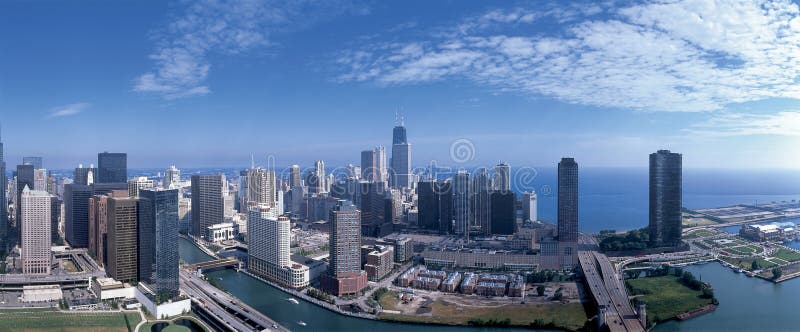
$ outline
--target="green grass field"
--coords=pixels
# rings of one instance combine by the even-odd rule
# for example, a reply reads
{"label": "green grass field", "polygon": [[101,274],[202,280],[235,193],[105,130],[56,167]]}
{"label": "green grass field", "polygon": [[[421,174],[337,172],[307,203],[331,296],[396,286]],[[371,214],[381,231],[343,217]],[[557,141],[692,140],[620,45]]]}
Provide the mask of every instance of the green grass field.
{"label": "green grass field", "polygon": [[76,332],[80,331],[95,332],[128,332],[133,330],[140,320],[140,316],[136,313],[66,313],[49,310],[29,310],[0,310],[0,331],[52,332]]}
{"label": "green grass field", "polygon": [[663,276],[659,277],[631,279],[626,281],[632,288],[646,291],[650,293],[646,295],[637,296],[637,299],[646,303],[647,307],[648,318],[652,318],[654,322],[671,319],[682,313],[710,304],[712,300],[700,298],[701,292],[692,290],[679,282],[675,276]]}
{"label": "green grass field", "polygon": [[779,249],[773,256],[781,259],[788,262],[800,261],[800,253],[799,253],[785,249]]}

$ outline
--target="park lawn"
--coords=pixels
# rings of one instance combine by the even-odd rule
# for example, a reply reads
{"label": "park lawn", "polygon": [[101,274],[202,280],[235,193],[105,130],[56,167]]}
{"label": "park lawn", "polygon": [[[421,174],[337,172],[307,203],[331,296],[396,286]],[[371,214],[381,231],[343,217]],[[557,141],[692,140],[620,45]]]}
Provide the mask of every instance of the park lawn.
{"label": "park lawn", "polygon": [[636,296],[637,299],[646,303],[648,317],[652,317],[655,322],[672,319],[678,315],[706,305],[710,304],[712,300],[700,298],[702,292],[693,290],[684,285],[679,282],[677,277],[669,275],[657,277],[630,279],[626,281],[632,288],[644,290],[650,294]]}
{"label": "park lawn", "polygon": [[80,331],[93,332],[131,332],[140,321],[140,316],[136,313],[68,313],[53,311],[13,310],[1,310],[0,315],[0,331],[52,332],[76,332]]}
{"label": "park lawn", "polygon": [[393,291],[388,291],[379,299],[379,303],[384,310],[397,310],[398,296],[397,292]]}
{"label": "park lawn", "polygon": [[752,271],[752,262],[755,261],[757,262],[761,269],[765,269],[777,266],[777,264],[759,257],[760,258],[752,258],[754,257],[746,258],[738,258],[724,257],[723,260],[729,263],[739,267],[745,270]]}
{"label": "park lawn", "polygon": [[560,303],[540,304],[511,304],[498,307],[469,307],[456,305],[442,300],[438,300],[431,305],[432,316],[413,315],[381,314],[380,318],[386,320],[408,322],[416,322],[455,325],[467,325],[471,319],[480,319],[486,321],[491,319],[500,320],[510,319],[511,325],[522,326],[528,326],[536,320],[541,319],[546,323],[553,322],[556,326],[572,330],[583,327],[589,317],[581,303],[570,303],[564,304]]}
{"label": "park lawn", "polygon": [[773,256],[789,262],[792,262],[800,260],[800,253],[781,248],[776,252]]}

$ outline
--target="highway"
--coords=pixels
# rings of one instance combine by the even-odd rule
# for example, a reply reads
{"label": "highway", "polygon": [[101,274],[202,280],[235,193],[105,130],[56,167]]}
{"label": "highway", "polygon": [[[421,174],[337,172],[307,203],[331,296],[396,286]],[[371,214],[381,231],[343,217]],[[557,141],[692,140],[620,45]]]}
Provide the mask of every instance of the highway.
{"label": "highway", "polygon": [[598,308],[605,308],[604,320],[612,332],[621,331],[645,331],[644,327],[638,320],[636,313],[631,305],[625,290],[622,277],[615,269],[606,256],[593,251],[579,251],[578,254],[580,263],[590,289],[598,305]]}
{"label": "highway", "polygon": [[261,331],[265,330],[274,331],[290,331],[233,296],[232,296],[218,289],[191,273],[181,269],[180,276],[181,290],[200,303],[204,308],[210,312],[226,325],[231,331]]}

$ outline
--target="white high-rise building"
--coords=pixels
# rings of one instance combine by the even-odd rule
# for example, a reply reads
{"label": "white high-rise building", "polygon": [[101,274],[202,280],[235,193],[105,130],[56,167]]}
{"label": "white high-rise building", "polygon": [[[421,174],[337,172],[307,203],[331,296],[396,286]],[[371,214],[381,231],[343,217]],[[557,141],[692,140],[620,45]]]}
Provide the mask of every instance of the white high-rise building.
{"label": "white high-rise building", "polygon": [[254,202],[257,204],[267,204],[273,208],[275,205],[276,185],[275,172],[259,168],[253,168],[248,170],[246,175],[247,181],[247,192],[246,193],[248,202]]}
{"label": "white high-rise building", "polygon": [[51,270],[51,195],[45,191],[35,191],[25,186],[20,198],[21,238],[22,242],[21,255],[22,269],[24,274],[50,274]]}
{"label": "white high-rise building", "polygon": [[166,189],[173,189],[173,185],[177,186],[180,182],[181,171],[177,169],[175,165],[171,165],[169,169],[166,170],[163,180],[163,187]]}
{"label": "white high-rise building", "polygon": [[315,162],[315,174],[318,182],[317,185],[317,189],[316,194],[324,193],[328,192],[327,178],[325,174],[325,166],[324,161],[320,160]]}
{"label": "white high-rise building", "polygon": [[291,227],[289,217],[276,217],[274,209],[267,205],[263,204],[251,206],[248,217],[248,270],[255,274],[275,282],[294,288],[301,288],[309,285],[309,267],[292,262],[290,257]]}
{"label": "white high-rise building", "polygon": [[388,182],[389,178],[387,169],[386,154],[384,146],[377,146],[374,151],[375,151],[375,182]]}
{"label": "white high-rise building", "polygon": [[538,217],[537,195],[534,191],[529,193],[527,192],[522,194],[523,216],[523,220],[537,221]]}
{"label": "white high-rise building", "polygon": [[47,183],[48,179],[47,172],[45,169],[35,169],[34,172],[34,186],[33,190],[38,191],[47,191]]}
{"label": "white high-rise building", "polygon": [[154,181],[149,179],[146,177],[136,177],[128,181],[128,189],[129,197],[139,197],[139,191],[145,189],[154,189]]}

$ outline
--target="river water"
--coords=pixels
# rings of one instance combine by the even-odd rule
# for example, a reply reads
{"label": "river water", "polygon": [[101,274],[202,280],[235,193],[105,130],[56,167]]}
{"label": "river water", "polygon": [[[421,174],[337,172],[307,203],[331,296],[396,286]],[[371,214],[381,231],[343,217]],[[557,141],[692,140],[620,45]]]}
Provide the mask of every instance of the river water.
{"label": "river water", "polygon": [[[289,295],[271,286],[249,276],[232,270],[223,270],[208,273],[206,277],[216,279],[224,288],[244,302],[293,331],[365,331],[444,332],[471,332],[532,331],[519,329],[440,326],[393,323],[360,319],[341,315],[302,300],[297,305],[287,301]],[[180,239],[180,253],[181,259],[189,263],[205,261],[211,258],[187,240]],[[299,321],[306,322],[306,326],[299,325]]]}

